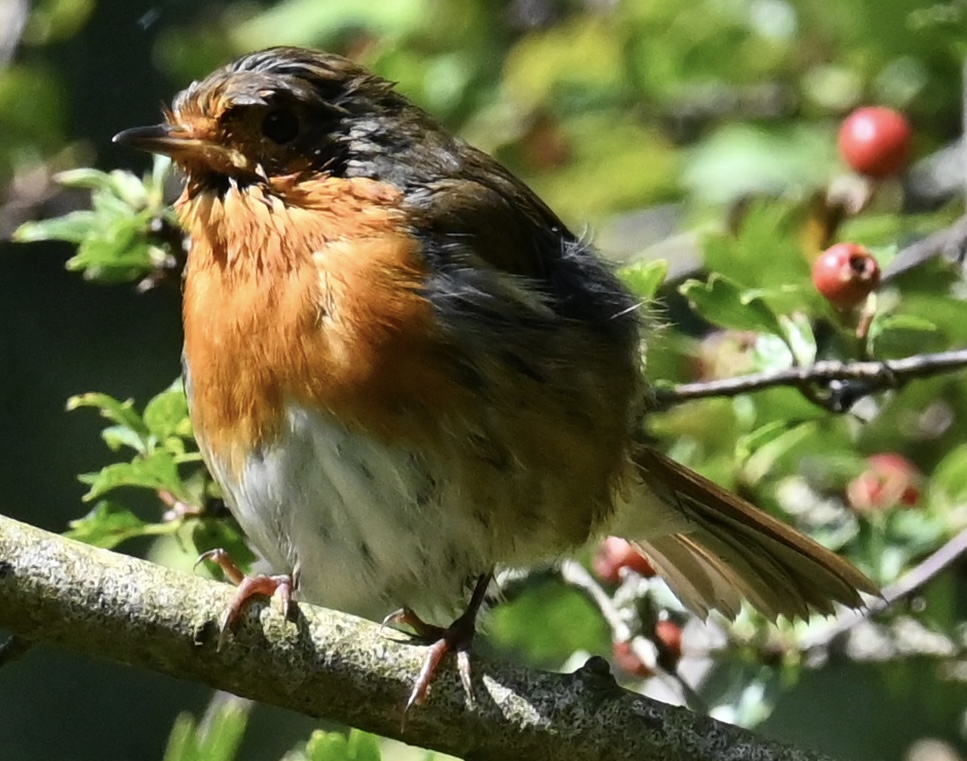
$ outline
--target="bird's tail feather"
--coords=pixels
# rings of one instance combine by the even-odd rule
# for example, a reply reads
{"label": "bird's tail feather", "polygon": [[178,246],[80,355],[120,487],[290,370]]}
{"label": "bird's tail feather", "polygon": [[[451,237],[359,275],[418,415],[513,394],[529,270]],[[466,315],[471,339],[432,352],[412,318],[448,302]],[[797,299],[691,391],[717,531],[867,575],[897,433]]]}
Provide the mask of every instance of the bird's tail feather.
{"label": "bird's tail feather", "polygon": [[647,485],[651,504],[656,497],[681,515],[674,531],[632,537],[686,606],[703,615],[714,609],[731,618],[738,614],[743,598],[768,617],[807,618],[810,612],[833,613],[836,602],[854,608],[864,605],[860,593],[879,594],[875,585],[864,575],[828,549],[705,478],[648,447],[640,447],[634,458],[642,483]]}

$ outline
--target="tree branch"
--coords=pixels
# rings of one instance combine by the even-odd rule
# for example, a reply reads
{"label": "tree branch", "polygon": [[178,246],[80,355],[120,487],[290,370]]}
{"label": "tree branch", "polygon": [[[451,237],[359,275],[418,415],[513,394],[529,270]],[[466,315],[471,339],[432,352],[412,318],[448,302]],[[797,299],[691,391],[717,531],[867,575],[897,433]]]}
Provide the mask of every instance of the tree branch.
{"label": "tree branch", "polygon": [[[963,216],[948,227],[935,232],[920,239],[900,250],[884,269],[882,278],[884,282],[892,279],[936,256],[941,256],[950,261],[956,262],[962,260],[967,244],[967,216]],[[967,161],[967,143],[964,143],[963,155]]]}
{"label": "tree branch", "polygon": [[820,361],[808,366],[788,368],[780,371],[754,374],[712,381],[682,384],[669,388],[657,388],[654,394],[657,409],[665,409],[683,402],[717,396],[731,396],[778,386],[794,387],[807,390],[819,385],[828,385],[832,383],[859,382],[864,384],[863,395],[878,391],[897,388],[910,379],[927,377],[967,367],[967,348],[943,353],[917,355],[896,360],[848,362],[829,360]]}
{"label": "tree branch", "polygon": [[215,621],[231,596],[232,588],[119,554],[84,545],[0,516],[0,625],[27,640],[42,640],[84,653],[202,683],[249,698],[344,723],[477,761],[512,758],[527,761],[573,760],[698,761],[819,761],[820,756],[760,738],[750,732],[627,692],[614,683],[602,658],[593,658],[574,674],[550,674],[474,656],[474,701],[468,700],[449,659],[436,679],[426,704],[413,709],[401,728],[401,708],[421,664],[423,650],[367,621],[301,603],[288,622],[269,604],[251,606],[234,634],[216,651]]}
{"label": "tree branch", "polygon": [[957,534],[896,581],[883,589],[879,598],[872,599],[868,606],[860,610],[844,609],[829,626],[816,634],[803,640],[800,647],[804,651],[824,647],[859,623],[886,609],[898,601],[918,591],[938,575],[949,567],[967,552],[967,528]]}

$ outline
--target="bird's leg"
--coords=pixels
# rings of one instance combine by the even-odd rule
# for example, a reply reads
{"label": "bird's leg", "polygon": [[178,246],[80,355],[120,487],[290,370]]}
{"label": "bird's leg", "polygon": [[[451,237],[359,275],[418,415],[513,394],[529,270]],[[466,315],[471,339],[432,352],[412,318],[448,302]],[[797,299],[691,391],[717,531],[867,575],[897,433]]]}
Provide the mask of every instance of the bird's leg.
{"label": "bird's leg", "polygon": [[223,613],[219,625],[219,637],[218,644],[220,648],[228,632],[241,613],[248,601],[255,596],[277,597],[280,601],[282,614],[287,619],[294,585],[294,580],[292,574],[278,575],[259,574],[251,576],[244,575],[224,549],[213,549],[202,554],[196,562],[195,566],[204,561],[210,561],[216,563],[230,581],[237,585],[235,594]]}
{"label": "bird's leg", "polygon": [[402,624],[412,629],[419,638],[430,643],[421,669],[415,681],[404,710],[404,715],[413,706],[423,702],[442,659],[448,652],[456,652],[458,660],[458,670],[466,693],[472,695],[469,654],[476,630],[476,618],[484,601],[493,573],[486,573],[478,578],[467,609],[446,628],[425,623],[410,608],[402,608],[386,618],[383,624]]}

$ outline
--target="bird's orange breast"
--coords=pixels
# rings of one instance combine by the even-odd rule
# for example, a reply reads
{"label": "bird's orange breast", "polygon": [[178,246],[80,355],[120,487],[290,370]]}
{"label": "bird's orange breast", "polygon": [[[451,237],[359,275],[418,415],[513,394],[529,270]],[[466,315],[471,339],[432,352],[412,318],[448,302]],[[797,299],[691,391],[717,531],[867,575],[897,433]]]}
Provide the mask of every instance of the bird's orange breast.
{"label": "bird's orange breast", "polygon": [[418,411],[446,406],[459,390],[441,367],[441,349],[430,306],[421,293],[425,270],[418,243],[405,229],[396,191],[372,180],[328,178],[296,182],[281,177],[268,188],[231,189],[222,195],[202,194],[179,201],[179,212],[192,240],[184,288],[185,359],[190,375],[193,424],[208,449],[237,473],[253,448],[279,437],[285,402],[292,401],[331,414],[343,424],[388,439],[431,436],[435,417]]}

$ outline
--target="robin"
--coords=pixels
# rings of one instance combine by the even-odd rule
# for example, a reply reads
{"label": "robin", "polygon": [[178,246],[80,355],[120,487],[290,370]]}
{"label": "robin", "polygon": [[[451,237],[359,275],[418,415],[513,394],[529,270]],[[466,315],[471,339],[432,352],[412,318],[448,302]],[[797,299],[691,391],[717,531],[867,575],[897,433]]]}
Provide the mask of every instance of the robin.
{"label": "robin", "polygon": [[433,640],[407,706],[421,701],[443,654],[468,649],[493,570],[558,557],[607,532],[633,538],[684,603],[699,614],[736,615],[744,598],[771,619],[832,612],[835,602],[856,608],[875,587],[864,575],[820,545],[650,447],[640,431],[649,402],[641,351],[650,334],[639,304],[588,243],[573,234],[534,192],[489,156],[452,135],[387,82],[341,56],[282,46],[245,55],[177,94],[162,125],[122,131],[116,141],[172,157],[185,173],[184,189],[175,208],[191,242],[184,282],[184,376],[194,431],[205,460],[241,527],[280,576],[244,578],[221,557],[241,585],[226,619],[229,624],[249,596],[270,591],[379,620],[387,615]]}

